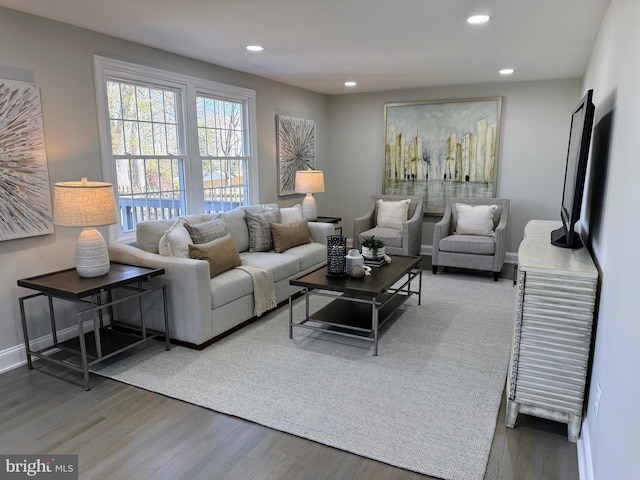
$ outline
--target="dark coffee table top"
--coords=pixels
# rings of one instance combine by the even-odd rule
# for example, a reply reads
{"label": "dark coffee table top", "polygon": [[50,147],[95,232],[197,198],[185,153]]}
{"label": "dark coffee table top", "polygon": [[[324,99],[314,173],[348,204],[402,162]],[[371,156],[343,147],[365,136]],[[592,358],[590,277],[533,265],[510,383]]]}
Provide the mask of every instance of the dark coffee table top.
{"label": "dark coffee table top", "polygon": [[322,267],[314,271],[290,281],[291,285],[315,289],[320,289],[350,294],[362,297],[378,297],[386,292],[386,290],[403,277],[410,270],[419,266],[422,257],[398,256],[391,256],[392,262],[381,267],[373,267],[370,275],[359,279],[348,277],[327,277],[326,267]]}

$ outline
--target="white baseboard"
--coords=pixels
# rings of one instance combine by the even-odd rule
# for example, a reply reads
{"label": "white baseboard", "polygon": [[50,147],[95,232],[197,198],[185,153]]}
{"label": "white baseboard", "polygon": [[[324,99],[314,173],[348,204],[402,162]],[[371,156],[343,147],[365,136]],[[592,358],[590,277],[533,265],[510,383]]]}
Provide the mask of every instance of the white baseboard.
{"label": "white baseboard", "polygon": [[581,434],[577,441],[578,468],[579,478],[581,480],[594,480],[590,442],[590,438],[587,420],[584,418],[581,429]]}
{"label": "white baseboard", "polygon": [[[26,364],[27,362],[26,353],[24,344],[20,344],[1,351],[0,352],[0,374]],[[31,341],[31,349],[37,351],[53,344],[53,339],[51,334],[45,336]],[[61,342],[78,336],[78,327],[74,325],[63,330],[57,331],[58,341]],[[84,332],[93,331],[93,320],[88,320],[83,323]],[[34,361],[38,359],[33,358]]]}

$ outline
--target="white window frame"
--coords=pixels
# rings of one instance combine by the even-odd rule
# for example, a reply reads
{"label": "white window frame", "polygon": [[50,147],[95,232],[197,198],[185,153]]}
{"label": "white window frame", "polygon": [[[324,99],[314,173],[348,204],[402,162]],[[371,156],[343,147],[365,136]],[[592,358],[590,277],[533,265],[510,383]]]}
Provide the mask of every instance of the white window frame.
{"label": "white window frame", "polygon": [[[183,135],[178,140],[184,147],[184,166],[186,189],[186,203],[185,210],[187,214],[204,212],[204,202],[201,158],[199,152],[196,106],[196,96],[202,95],[242,103],[246,131],[244,148],[248,159],[249,186],[247,204],[258,203],[259,193],[259,179],[257,153],[255,91],[159,69],[94,55],[94,71],[102,169],[104,181],[116,184],[116,165],[111,153],[111,137],[106,86],[109,79],[155,86],[178,91],[180,99],[177,103],[177,114],[182,124],[178,133]],[[128,242],[135,241],[135,232],[123,232],[120,223],[108,227],[108,242]]]}

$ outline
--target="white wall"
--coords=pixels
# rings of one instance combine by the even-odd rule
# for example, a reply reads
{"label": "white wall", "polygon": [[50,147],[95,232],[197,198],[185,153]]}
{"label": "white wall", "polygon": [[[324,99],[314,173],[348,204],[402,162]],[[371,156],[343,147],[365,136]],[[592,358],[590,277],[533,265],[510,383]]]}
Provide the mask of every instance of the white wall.
{"label": "white wall", "polygon": [[[33,72],[36,83],[40,86],[50,183],[78,179],[84,176],[94,180],[102,179],[93,73],[93,55],[97,54],[256,90],[260,202],[282,201],[285,205],[301,199],[301,195],[277,199],[275,135],[275,114],[290,114],[317,120],[318,154],[318,168],[324,168],[327,157],[325,150],[327,126],[327,97],[251,75],[192,60],[122,40],[6,9],[0,7],[0,65],[5,71],[17,68]],[[55,234],[0,242],[0,372],[2,368],[2,352],[23,343],[19,312],[18,297],[33,292],[16,286],[16,279],[74,266],[75,241],[80,230],[56,227]],[[30,335],[35,338],[48,334],[42,305],[32,311]],[[63,327],[73,319],[58,316]],[[319,208],[323,210],[325,200],[318,197]]]}
{"label": "white wall", "polygon": [[[352,220],[365,212],[372,194],[381,193],[384,156],[384,103],[503,96],[503,102],[497,180],[497,196],[511,199],[507,252],[516,252],[526,223],[530,219],[559,219],[571,113],[581,96],[581,79],[529,82],[499,82],[490,84],[420,89],[334,96],[330,97],[328,150],[330,160],[325,182],[328,200],[328,213],[342,216],[346,234],[352,236]],[[422,245],[432,245],[433,225],[440,218],[424,217]]]}
{"label": "white wall", "polygon": [[[593,478],[599,480],[634,480],[640,478],[640,463],[638,433],[640,429],[640,380],[638,372],[640,364],[640,301],[637,274],[640,269],[640,256],[637,245],[640,232],[637,189],[640,176],[640,157],[638,147],[638,134],[640,123],[640,29],[636,26],[640,15],[640,1],[613,0],[605,18],[584,79],[584,89],[593,88],[596,111],[589,184],[591,202],[583,218],[593,252],[601,274],[601,288],[589,400],[586,419],[583,429],[590,447]],[[595,408],[595,390],[599,383],[602,393],[597,418]]]}

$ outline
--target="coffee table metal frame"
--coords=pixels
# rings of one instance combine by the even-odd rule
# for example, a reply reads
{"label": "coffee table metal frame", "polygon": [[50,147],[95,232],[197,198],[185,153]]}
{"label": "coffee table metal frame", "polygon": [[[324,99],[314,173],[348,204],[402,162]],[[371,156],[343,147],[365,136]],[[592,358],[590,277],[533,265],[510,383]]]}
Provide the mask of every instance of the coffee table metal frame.
{"label": "coffee table metal frame", "polygon": [[[379,330],[393,315],[406,300],[413,295],[418,295],[418,305],[421,305],[422,280],[420,267],[421,257],[392,256],[392,263],[373,269],[371,275],[360,279],[326,277],[326,266],[290,281],[290,285],[300,287],[305,297],[305,318],[299,322],[293,322],[293,300],[297,295],[297,291],[289,295],[289,338],[293,338],[293,327],[302,328],[371,341],[374,345],[373,355],[377,357],[378,349]],[[333,302],[310,314],[309,300],[310,295],[315,295],[333,298]],[[412,290],[412,281],[418,277],[418,290]]]}

